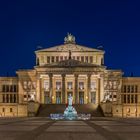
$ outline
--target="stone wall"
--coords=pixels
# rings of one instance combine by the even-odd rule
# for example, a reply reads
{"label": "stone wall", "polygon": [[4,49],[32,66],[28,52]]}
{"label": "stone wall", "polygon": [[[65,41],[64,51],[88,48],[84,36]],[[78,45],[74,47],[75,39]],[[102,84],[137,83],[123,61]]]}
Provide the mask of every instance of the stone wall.
{"label": "stone wall", "polygon": [[27,105],[25,104],[17,104],[19,105],[15,104],[1,104],[0,107],[0,117],[26,117],[27,115]]}

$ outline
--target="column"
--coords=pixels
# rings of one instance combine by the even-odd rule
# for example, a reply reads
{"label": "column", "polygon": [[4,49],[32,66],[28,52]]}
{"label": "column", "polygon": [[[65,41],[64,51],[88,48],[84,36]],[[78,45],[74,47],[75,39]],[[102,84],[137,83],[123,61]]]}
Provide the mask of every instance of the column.
{"label": "column", "polygon": [[75,96],[75,104],[78,104],[79,103],[79,99],[78,86],[78,74],[73,75],[75,76],[75,94],[74,92]]}
{"label": "column", "polygon": [[50,103],[52,103],[53,91],[53,82],[52,78],[53,74],[49,74],[49,85],[50,95],[49,93],[50,99]]}
{"label": "column", "polygon": [[65,76],[67,75],[63,74],[62,75],[62,103],[65,104],[65,95],[66,97],[65,93],[66,95],[65,90]]}
{"label": "column", "polygon": [[41,103],[41,87],[40,80],[40,76],[38,74],[37,78],[36,91],[36,101],[40,103]]}
{"label": "column", "polygon": [[100,83],[100,102],[103,101],[104,97],[104,80],[102,75],[101,74]]}
{"label": "column", "polygon": [[98,94],[97,98],[98,96],[97,103],[98,105],[100,102],[100,78],[98,78]]}
{"label": "column", "polygon": [[88,78],[87,81],[87,92],[88,102],[86,103],[90,103],[91,101],[91,94],[90,93],[91,89],[90,91],[91,87],[91,74],[88,74],[87,77]]}

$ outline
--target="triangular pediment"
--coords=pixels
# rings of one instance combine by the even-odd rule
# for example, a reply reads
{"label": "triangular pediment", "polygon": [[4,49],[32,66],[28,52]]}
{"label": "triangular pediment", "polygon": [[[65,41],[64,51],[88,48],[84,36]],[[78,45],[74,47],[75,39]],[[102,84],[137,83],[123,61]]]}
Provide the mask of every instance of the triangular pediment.
{"label": "triangular pediment", "polygon": [[48,48],[39,50],[35,52],[58,52],[56,51],[60,52],[65,51],[63,52],[71,50],[72,51],[84,52],[85,50],[85,52],[89,51],[94,52],[103,52],[103,50],[96,49],[87,47],[85,46],[74,44],[62,44],[64,45],[60,45]]}

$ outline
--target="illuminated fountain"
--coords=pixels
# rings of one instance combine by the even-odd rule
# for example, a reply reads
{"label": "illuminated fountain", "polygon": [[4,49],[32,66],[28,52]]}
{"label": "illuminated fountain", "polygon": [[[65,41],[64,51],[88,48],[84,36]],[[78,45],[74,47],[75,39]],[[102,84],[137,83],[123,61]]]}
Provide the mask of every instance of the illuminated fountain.
{"label": "illuminated fountain", "polygon": [[64,114],[50,114],[50,118],[53,120],[89,120],[91,118],[91,114],[77,114],[77,113],[76,109],[72,106],[73,96],[72,98],[71,93],[68,98],[68,107],[65,109]]}
{"label": "illuminated fountain", "polygon": [[77,112],[73,106],[72,105],[73,96],[72,98],[71,93],[68,98],[68,107],[65,109],[64,114],[64,118],[70,120],[77,119]]}

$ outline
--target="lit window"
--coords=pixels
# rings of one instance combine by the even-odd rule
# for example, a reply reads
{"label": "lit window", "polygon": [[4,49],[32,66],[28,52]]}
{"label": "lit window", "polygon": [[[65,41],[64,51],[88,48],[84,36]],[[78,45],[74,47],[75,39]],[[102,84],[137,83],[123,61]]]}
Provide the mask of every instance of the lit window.
{"label": "lit window", "polygon": [[61,89],[61,82],[56,82],[56,89],[59,90]]}
{"label": "lit window", "polygon": [[67,85],[68,89],[72,89],[72,82],[68,82]]}
{"label": "lit window", "polygon": [[49,84],[48,80],[44,80],[44,89],[47,90],[49,89]]}
{"label": "lit window", "polygon": [[84,82],[79,82],[79,89],[82,89],[80,90],[84,89]]}
{"label": "lit window", "polygon": [[96,89],[96,83],[97,82],[93,81],[91,83],[91,89],[94,90]]}

